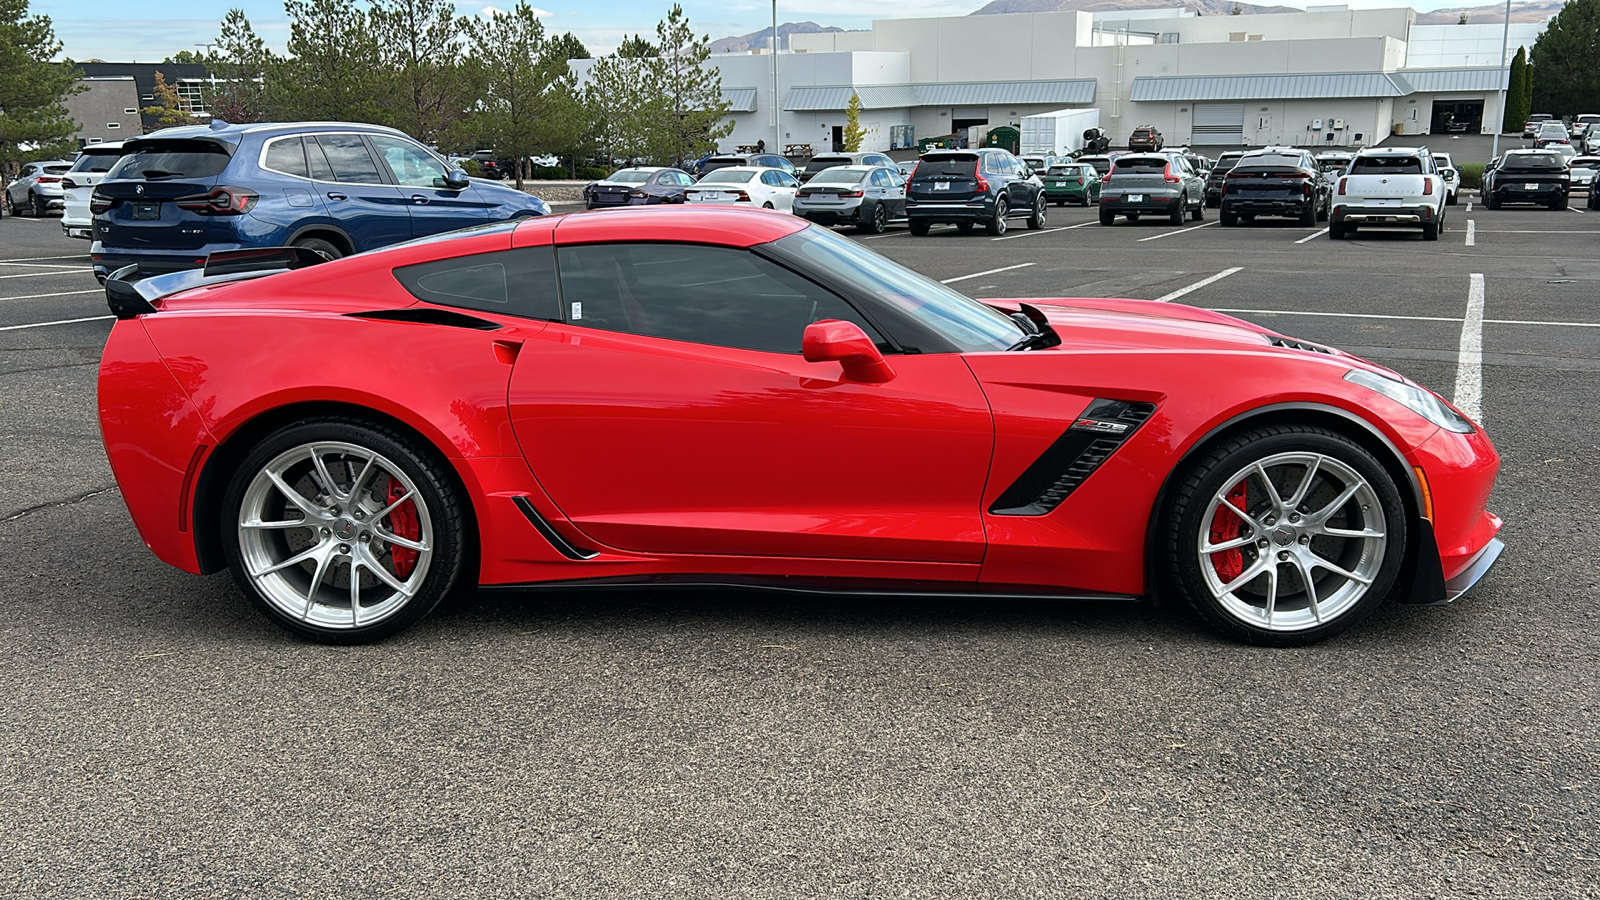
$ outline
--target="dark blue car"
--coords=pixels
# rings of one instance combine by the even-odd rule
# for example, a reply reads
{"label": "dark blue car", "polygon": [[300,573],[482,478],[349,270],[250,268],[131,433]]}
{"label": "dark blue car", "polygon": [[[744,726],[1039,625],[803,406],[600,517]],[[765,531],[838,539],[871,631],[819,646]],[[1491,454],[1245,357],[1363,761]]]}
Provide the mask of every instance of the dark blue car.
{"label": "dark blue car", "polygon": [[208,253],[254,247],[300,246],[335,258],[412,239],[492,221],[549,214],[543,200],[491,181],[473,178],[399,131],[372,125],[344,123],[295,123],[235,125],[216,123],[167,129],[125,142],[122,159],[94,189],[92,262],[98,278],[134,262],[145,275],[201,267]]}

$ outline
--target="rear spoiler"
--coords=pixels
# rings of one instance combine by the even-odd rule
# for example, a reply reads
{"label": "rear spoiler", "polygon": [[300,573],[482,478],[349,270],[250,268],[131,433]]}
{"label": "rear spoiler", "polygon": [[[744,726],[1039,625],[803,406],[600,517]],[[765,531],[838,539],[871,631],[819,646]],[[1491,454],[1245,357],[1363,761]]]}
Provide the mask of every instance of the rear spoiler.
{"label": "rear spoiler", "polygon": [[108,307],[117,318],[124,319],[157,312],[153,304],[164,297],[196,287],[249,279],[310,266],[327,261],[327,256],[299,246],[220,251],[208,255],[203,268],[141,278],[138,264],[127,265],[112,272],[105,282]]}

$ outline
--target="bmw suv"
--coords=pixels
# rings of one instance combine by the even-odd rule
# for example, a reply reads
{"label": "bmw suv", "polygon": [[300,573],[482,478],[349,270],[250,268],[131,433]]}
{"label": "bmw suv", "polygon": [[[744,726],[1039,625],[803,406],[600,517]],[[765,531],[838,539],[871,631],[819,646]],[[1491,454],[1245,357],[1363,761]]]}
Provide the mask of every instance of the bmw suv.
{"label": "bmw suv", "polygon": [[90,202],[93,219],[91,258],[96,276],[103,281],[112,270],[138,263],[142,276],[200,267],[211,252],[261,247],[298,246],[335,258],[411,239],[498,220],[548,214],[550,208],[540,199],[493,182],[473,178],[397,130],[372,125],[343,123],[300,123],[233,125],[220,122],[166,129],[124,142],[122,158],[94,189]]}
{"label": "bmw suv", "polygon": [[1009,218],[1025,218],[1030,229],[1045,228],[1047,200],[1042,182],[1032,176],[1024,163],[1004,149],[982,148],[974,150],[950,150],[929,152],[922,157],[907,184],[906,210],[911,234],[918,236],[928,235],[932,224],[954,223],[959,231],[968,231],[982,223],[988,234],[997,236],[1006,233]]}

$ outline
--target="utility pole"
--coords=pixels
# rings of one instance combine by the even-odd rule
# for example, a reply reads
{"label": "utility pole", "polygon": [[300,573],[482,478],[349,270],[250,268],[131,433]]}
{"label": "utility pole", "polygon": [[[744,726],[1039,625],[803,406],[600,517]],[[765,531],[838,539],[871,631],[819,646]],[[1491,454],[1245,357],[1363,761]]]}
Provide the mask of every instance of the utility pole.
{"label": "utility pole", "polygon": [[1503,78],[1501,88],[1499,92],[1499,114],[1501,121],[1495,128],[1491,155],[1491,159],[1498,158],[1499,154],[1498,148],[1500,136],[1505,124],[1506,82],[1509,78],[1508,63],[1507,57],[1509,40],[1509,29],[1511,13],[1511,0],[1506,0],[1501,66]]}
{"label": "utility pole", "polygon": [[774,139],[773,152],[783,154],[784,146],[781,125],[781,99],[779,91],[778,55],[777,0],[772,0],[771,64],[772,74],[772,95]]}

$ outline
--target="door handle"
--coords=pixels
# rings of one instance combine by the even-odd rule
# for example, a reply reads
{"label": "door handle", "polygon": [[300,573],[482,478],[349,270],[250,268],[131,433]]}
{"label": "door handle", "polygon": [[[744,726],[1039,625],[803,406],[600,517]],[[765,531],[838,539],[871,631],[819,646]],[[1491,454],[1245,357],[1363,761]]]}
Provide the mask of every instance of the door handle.
{"label": "door handle", "polygon": [[410,199],[411,199],[413,203],[419,205],[429,203],[429,198],[421,195],[412,195]]}
{"label": "door handle", "polygon": [[338,192],[328,192],[327,197],[332,200],[345,200],[349,198],[346,194]]}

